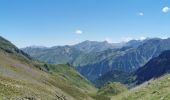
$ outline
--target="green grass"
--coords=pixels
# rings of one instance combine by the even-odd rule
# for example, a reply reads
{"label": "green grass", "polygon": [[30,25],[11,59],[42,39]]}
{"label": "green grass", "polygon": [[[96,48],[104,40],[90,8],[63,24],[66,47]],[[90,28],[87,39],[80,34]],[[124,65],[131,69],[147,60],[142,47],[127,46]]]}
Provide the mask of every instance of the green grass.
{"label": "green grass", "polygon": [[108,82],[108,83],[104,85],[101,89],[99,89],[98,93],[99,95],[112,96],[116,95],[122,92],[127,91],[127,88],[122,84],[117,82],[113,82],[112,84],[112,82]]}
{"label": "green grass", "polygon": [[77,98],[80,99],[84,98],[88,98],[88,95],[87,94],[96,92],[96,90],[91,83],[86,80],[78,73],[71,67],[66,65],[48,65],[48,69],[49,71],[53,76],[50,78],[53,80],[58,80],[56,81],[50,81],[51,84],[55,85],[64,91],[72,96]]}
{"label": "green grass", "polygon": [[112,97],[112,100],[170,100],[170,74],[166,75],[158,79],[147,82],[130,90],[130,91],[122,93],[122,94]]}
{"label": "green grass", "polygon": [[110,100],[110,97],[103,95],[95,94],[91,94],[91,97],[95,99],[96,100]]}
{"label": "green grass", "polygon": [[21,81],[19,81],[8,77],[1,76],[0,79],[0,100],[2,100],[6,98],[7,100],[7,98],[11,99],[14,98],[12,99],[21,98],[27,98],[42,99],[51,100],[49,99],[54,99],[55,93],[51,90],[46,88],[48,87],[42,84],[41,85],[39,84],[35,84],[24,81],[19,80]]}
{"label": "green grass", "polygon": [[15,100],[25,98],[29,98],[35,100],[39,99],[44,100],[53,100],[59,97],[64,98],[68,100],[83,100],[87,99],[90,100],[94,99],[89,96],[90,93],[95,93],[97,89],[88,81],[77,72],[71,67],[67,65],[50,65],[44,66],[45,64],[30,60],[25,57],[25,58],[18,54],[14,53],[8,53],[0,48],[0,100],[7,99],[13,99]]}

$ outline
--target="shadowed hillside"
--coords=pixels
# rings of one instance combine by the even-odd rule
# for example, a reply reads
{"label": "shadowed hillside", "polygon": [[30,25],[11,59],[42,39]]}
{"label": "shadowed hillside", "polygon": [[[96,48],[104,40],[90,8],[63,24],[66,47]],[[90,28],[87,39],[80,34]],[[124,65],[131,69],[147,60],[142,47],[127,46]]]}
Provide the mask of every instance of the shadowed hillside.
{"label": "shadowed hillside", "polygon": [[136,76],[136,84],[140,84],[153,78],[157,78],[165,74],[170,72],[170,51],[164,51],[162,54],[157,57],[152,59],[144,66],[140,68],[136,71],[134,75]]}

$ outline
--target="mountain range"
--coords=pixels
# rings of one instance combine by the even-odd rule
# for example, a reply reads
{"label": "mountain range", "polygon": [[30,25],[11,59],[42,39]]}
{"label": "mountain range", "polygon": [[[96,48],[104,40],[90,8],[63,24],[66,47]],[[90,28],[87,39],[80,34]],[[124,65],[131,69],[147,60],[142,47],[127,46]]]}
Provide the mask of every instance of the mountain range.
{"label": "mountain range", "polygon": [[[75,45],[69,46],[59,46],[48,48],[35,48],[30,47],[24,48],[22,50],[27,53],[34,58],[45,62],[48,63],[56,64],[61,63],[69,63],[76,67],[76,68],[81,74],[94,83],[101,77],[103,77],[107,75],[107,74],[116,70],[116,71],[120,71],[126,73],[130,73],[135,71],[146,64],[148,61],[155,57],[159,56],[163,51],[168,50],[170,49],[170,39],[150,38],[148,38],[144,40],[132,40],[128,42],[124,43],[116,43],[116,44],[105,42],[107,41],[101,42],[89,41],[85,41],[81,43]],[[121,79],[116,81],[121,82]],[[107,82],[107,81],[103,83],[102,85]]]}

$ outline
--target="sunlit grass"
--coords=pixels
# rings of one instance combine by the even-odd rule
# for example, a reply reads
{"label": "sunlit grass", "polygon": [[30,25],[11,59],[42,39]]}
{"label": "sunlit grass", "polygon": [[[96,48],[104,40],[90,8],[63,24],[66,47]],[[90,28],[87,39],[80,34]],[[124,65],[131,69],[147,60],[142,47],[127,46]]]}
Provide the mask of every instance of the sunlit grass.
{"label": "sunlit grass", "polygon": [[166,75],[158,79],[149,81],[150,82],[147,82],[140,86],[138,86],[135,88],[130,90],[130,91],[122,93],[122,94],[112,97],[112,100],[170,100],[170,74],[169,74],[167,75]]}

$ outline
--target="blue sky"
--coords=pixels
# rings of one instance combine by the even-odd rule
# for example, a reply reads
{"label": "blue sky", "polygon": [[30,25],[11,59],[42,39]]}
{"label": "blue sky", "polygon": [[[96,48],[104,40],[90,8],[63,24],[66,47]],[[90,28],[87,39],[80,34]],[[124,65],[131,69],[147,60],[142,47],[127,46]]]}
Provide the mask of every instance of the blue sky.
{"label": "blue sky", "polygon": [[12,42],[19,47],[23,47],[32,45],[51,46],[57,45],[74,44],[86,40],[102,41],[107,40],[110,42],[115,42],[126,41],[130,39],[139,39],[145,37],[170,37],[170,0],[0,0],[0,35],[6,38]]}

